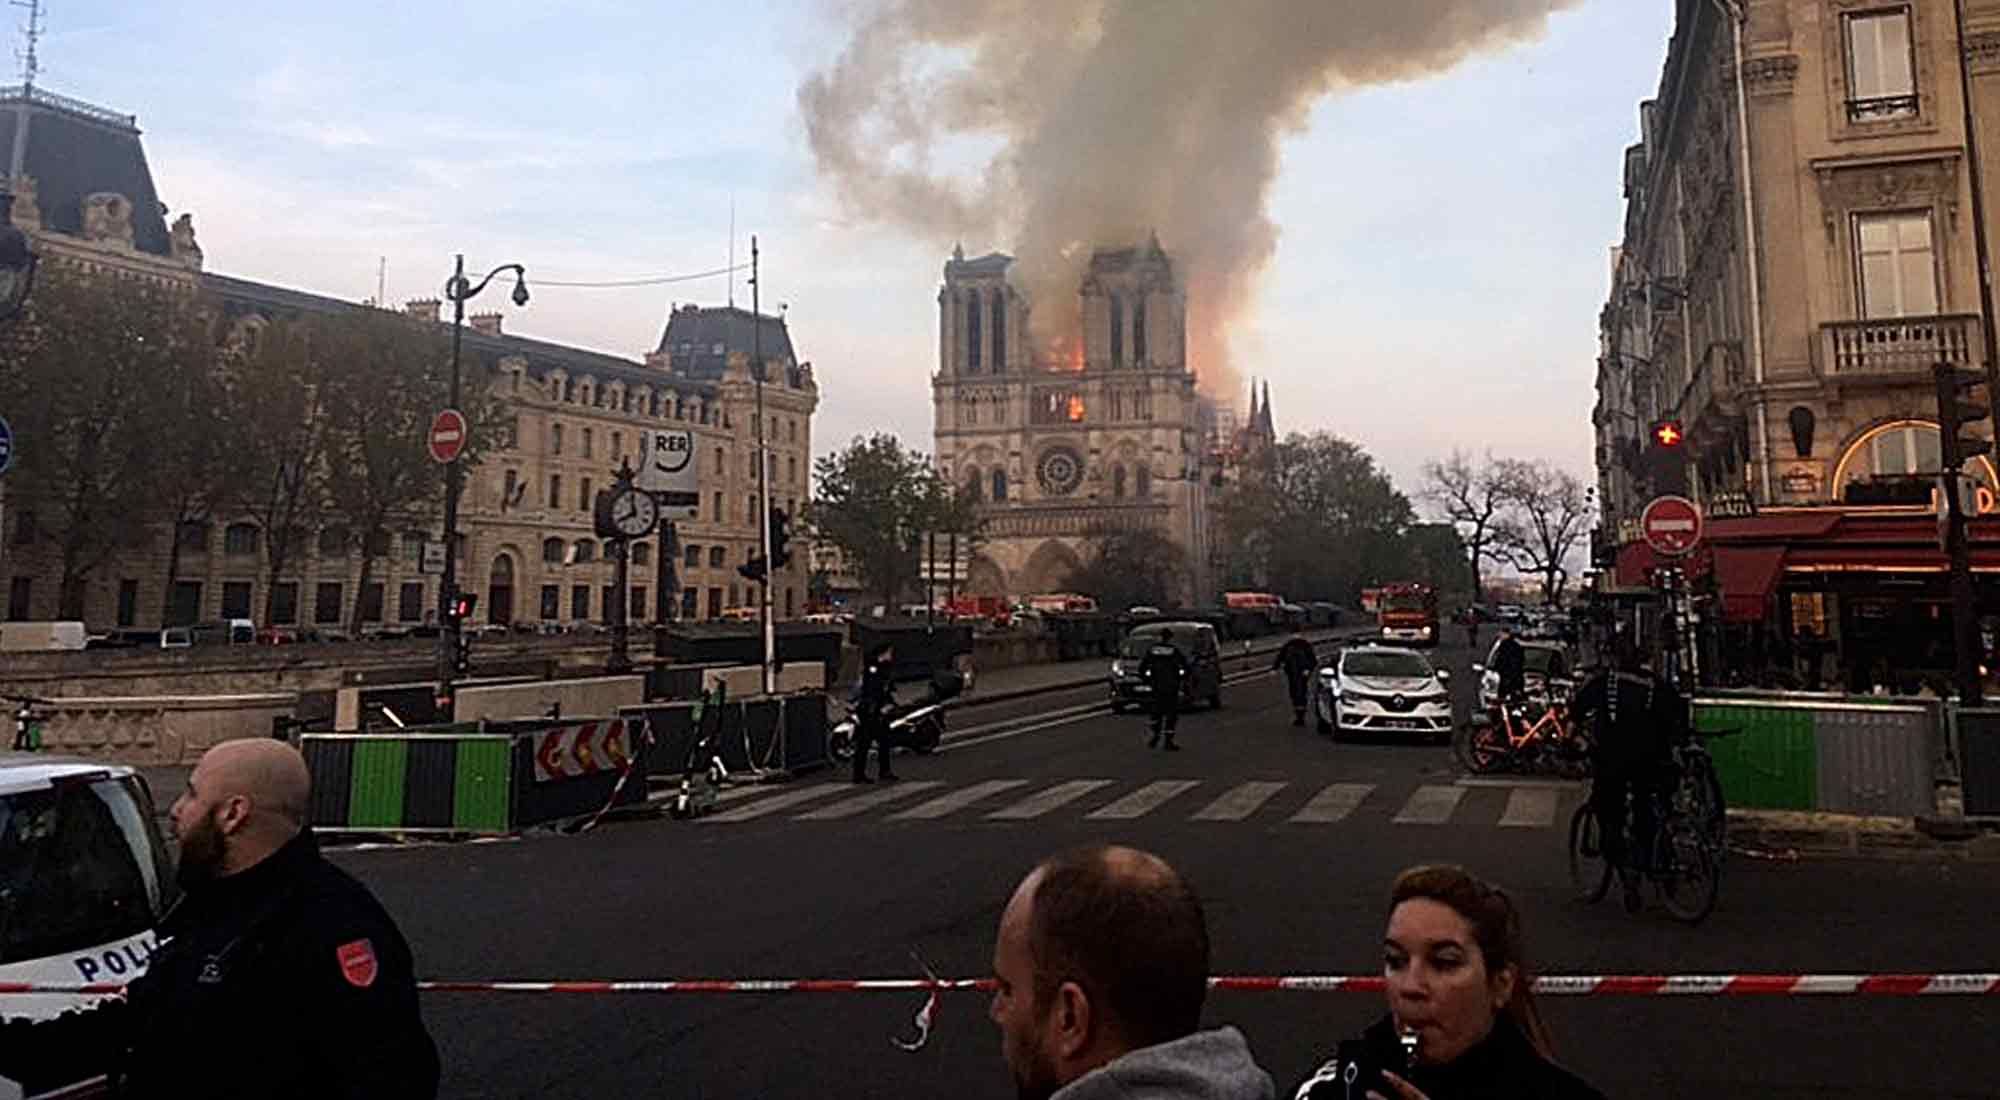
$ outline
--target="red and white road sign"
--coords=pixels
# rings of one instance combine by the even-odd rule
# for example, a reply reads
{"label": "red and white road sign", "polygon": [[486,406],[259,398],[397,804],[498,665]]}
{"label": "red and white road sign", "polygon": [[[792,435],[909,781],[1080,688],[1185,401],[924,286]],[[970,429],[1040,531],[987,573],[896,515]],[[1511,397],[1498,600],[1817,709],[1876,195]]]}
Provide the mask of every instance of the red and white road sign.
{"label": "red and white road sign", "polygon": [[1646,507],[1641,518],[1642,535],[1649,547],[1661,556],[1676,557],[1690,553],[1701,540],[1703,521],[1700,509],[1685,497],[1666,495],[1654,498]]}
{"label": "red and white road sign", "polygon": [[429,453],[434,460],[442,464],[454,463],[466,447],[468,436],[468,428],[464,416],[457,410],[448,408],[438,413],[432,424],[427,438]]}
{"label": "red and white road sign", "polygon": [[535,778],[538,783],[624,769],[631,760],[626,723],[622,718],[553,728],[539,735],[536,742],[535,761]]}

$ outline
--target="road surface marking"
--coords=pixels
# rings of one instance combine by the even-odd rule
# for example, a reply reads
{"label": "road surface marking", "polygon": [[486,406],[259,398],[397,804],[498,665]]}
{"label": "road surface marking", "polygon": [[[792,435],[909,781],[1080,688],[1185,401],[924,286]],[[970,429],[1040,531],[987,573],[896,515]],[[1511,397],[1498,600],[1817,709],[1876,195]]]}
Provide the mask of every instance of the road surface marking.
{"label": "road surface marking", "polygon": [[1392,820],[1393,824],[1446,825],[1465,794],[1466,787],[1426,785],[1418,788],[1410,797],[1401,810]]}
{"label": "road surface marking", "polygon": [[988,815],[992,820],[1026,820],[1035,818],[1075,801],[1100,788],[1112,785],[1113,780],[1074,780],[1057,785]]}
{"label": "road surface marking", "polygon": [[1492,788],[1513,790],[1522,789],[1569,790],[1586,788],[1587,782],[1580,780],[1518,778],[1462,777],[1455,780],[1455,785],[1468,788]]}
{"label": "road surface marking", "polygon": [[904,797],[943,786],[942,781],[903,781],[884,785],[878,789],[796,816],[793,820],[810,821],[838,820],[851,817]]}
{"label": "road surface marking", "polygon": [[1192,820],[1211,821],[1240,821],[1250,816],[1288,784],[1284,782],[1251,781],[1240,784],[1211,803],[1193,816]]}
{"label": "road surface marking", "polygon": [[1343,820],[1356,809],[1375,788],[1373,784],[1353,784],[1337,783],[1326,787],[1289,820],[1295,823],[1335,823]]}
{"label": "road surface marking", "polygon": [[768,798],[756,800],[736,809],[702,818],[706,823],[732,823],[748,821],[846,789],[846,785],[833,782],[821,783]]}
{"label": "road surface marking", "polygon": [[1521,788],[1511,791],[1506,809],[1499,821],[1499,826],[1506,827],[1544,828],[1554,824],[1559,790],[1540,788]]}
{"label": "road surface marking", "polygon": [[889,820],[929,820],[943,817],[993,795],[1028,784],[1028,780],[988,780],[929,800],[905,811],[890,816]]}
{"label": "road surface marking", "polygon": [[1132,820],[1143,816],[1177,796],[1200,785],[1200,781],[1184,780],[1154,781],[1086,816],[1093,820]]}

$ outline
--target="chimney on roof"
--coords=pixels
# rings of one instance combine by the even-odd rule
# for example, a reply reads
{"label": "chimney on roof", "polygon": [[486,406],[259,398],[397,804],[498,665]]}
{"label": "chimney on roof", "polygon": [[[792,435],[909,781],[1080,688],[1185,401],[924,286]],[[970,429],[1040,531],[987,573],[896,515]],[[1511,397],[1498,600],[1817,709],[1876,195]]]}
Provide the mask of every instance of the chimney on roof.
{"label": "chimney on roof", "polygon": [[405,305],[405,313],[413,319],[437,323],[440,319],[441,300],[433,298],[411,299]]}
{"label": "chimney on roof", "polygon": [[497,311],[470,315],[468,320],[473,329],[485,335],[497,337],[502,334],[502,313]]}

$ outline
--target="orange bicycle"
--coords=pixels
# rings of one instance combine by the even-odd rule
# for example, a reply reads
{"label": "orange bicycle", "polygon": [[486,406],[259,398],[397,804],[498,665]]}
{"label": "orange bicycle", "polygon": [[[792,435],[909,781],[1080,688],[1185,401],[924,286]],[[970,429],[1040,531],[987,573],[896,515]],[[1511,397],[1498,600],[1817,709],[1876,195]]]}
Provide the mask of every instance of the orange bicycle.
{"label": "orange bicycle", "polygon": [[1481,715],[1456,731],[1453,748],[1461,765],[1476,775],[1510,771],[1534,774],[1553,774],[1568,778],[1586,778],[1590,772],[1587,733],[1571,719],[1567,691],[1551,688],[1542,702],[1542,712],[1530,721],[1529,703],[1502,701],[1493,714]]}

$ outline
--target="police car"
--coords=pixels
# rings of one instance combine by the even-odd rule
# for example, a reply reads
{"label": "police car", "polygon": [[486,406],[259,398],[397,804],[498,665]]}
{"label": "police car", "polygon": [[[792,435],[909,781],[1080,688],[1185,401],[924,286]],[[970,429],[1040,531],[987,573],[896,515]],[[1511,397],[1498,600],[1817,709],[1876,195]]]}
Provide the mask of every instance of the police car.
{"label": "police car", "polygon": [[[36,753],[0,752],[0,983],[125,984],[144,972],[157,945],[154,928],[175,893],[173,874],[145,782],[129,767]],[[42,1022],[101,1001],[101,997],[64,994],[0,994],[0,1026],[15,1034],[28,1021]],[[11,1076],[9,1051],[0,1043],[0,1083]]]}
{"label": "police car", "polygon": [[1320,733],[1335,736],[1391,735],[1436,741],[1449,739],[1453,726],[1453,710],[1448,690],[1449,672],[1434,668],[1423,655],[1410,650],[1371,644],[1344,649],[1320,670],[1312,686],[1312,709]]}

